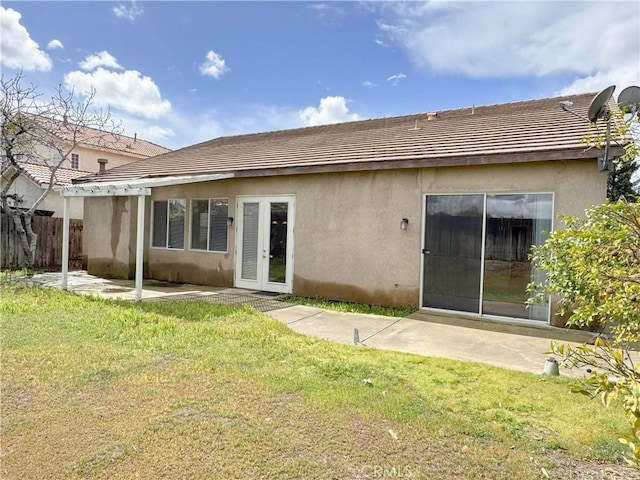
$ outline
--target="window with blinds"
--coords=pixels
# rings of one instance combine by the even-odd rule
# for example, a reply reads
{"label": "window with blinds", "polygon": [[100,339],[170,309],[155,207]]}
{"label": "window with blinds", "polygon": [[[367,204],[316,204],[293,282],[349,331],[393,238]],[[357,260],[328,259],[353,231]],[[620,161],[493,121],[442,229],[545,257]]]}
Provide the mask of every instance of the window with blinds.
{"label": "window with blinds", "polygon": [[180,249],[184,249],[184,236],[186,201],[182,199],[169,199],[171,200],[153,201],[153,209],[152,246],[161,248]]}
{"label": "window with blinds", "polygon": [[260,211],[260,203],[243,203],[243,220],[242,257],[241,280],[257,280],[258,258],[259,215]]}
{"label": "window with blinds", "polygon": [[229,203],[229,199],[214,199],[204,200],[192,200],[191,205],[191,249],[196,250],[205,250],[213,252],[227,252],[228,246],[228,227],[229,211],[228,207]]}

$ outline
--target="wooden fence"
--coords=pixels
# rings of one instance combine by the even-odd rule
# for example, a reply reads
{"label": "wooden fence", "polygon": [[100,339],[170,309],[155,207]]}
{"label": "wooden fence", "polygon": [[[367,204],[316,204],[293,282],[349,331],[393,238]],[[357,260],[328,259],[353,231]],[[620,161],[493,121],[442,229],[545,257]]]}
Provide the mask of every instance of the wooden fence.
{"label": "wooden fence", "polygon": [[[62,265],[63,218],[58,218],[37,216],[32,218],[32,228],[38,236],[34,267],[39,269],[54,270],[60,270]],[[15,226],[9,215],[1,214],[0,255],[0,268],[14,268],[24,266],[25,258]],[[78,219],[71,219],[69,223],[69,269],[77,269],[82,267],[82,237],[83,221]]]}

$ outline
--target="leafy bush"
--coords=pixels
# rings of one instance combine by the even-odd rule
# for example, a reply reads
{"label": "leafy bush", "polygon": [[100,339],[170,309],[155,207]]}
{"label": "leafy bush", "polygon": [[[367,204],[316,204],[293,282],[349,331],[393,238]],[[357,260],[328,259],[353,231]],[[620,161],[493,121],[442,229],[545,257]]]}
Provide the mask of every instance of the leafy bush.
{"label": "leafy bush", "polygon": [[[561,356],[565,365],[588,368],[589,375],[582,384],[575,386],[574,391],[600,398],[607,407],[619,399],[626,414],[631,430],[630,438],[620,440],[629,447],[631,456],[628,461],[638,466],[640,459],[640,368],[634,362],[635,349],[640,342],[640,204],[620,201],[596,206],[586,211],[586,218],[562,217],[567,229],[552,232],[544,245],[534,248],[531,258],[538,269],[546,270],[546,279],[529,285],[530,290],[540,295],[550,294],[559,296],[558,314],[567,317],[567,325],[595,329],[601,332],[592,345],[573,346],[552,344],[552,351]],[[530,302],[536,301],[535,295]]]}

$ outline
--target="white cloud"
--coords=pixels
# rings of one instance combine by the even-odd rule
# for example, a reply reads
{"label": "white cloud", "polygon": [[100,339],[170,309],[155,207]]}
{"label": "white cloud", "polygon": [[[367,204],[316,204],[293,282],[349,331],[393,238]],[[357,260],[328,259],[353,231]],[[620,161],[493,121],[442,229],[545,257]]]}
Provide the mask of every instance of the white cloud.
{"label": "white cloud", "polygon": [[366,80],[362,82],[362,86],[367,87],[374,87],[378,86],[374,83],[368,80]]}
{"label": "white cloud", "polygon": [[20,69],[28,71],[50,71],[52,68],[52,63],[49,57],[30,36],[26,28],[20,24],[21,14],[11,8],[7,9],[0,6],[0,29],[3,33],[0,36],[0,60],[1,64],[8,68],[15,69]]}
{"label": "white cloud", "polygon": [[180,123],[181,133],[185,138],[189,138],[191,143],[204,141],[223,136],[237,135],[249,133],[282,130],[301,127],[301,121],[298,112],[285,107],[255,104],[239,105],[231,112],[220,109],[209,109],[196,116],[192,114],[184,115]]}
{"label": "white cloud", "polygon": [[206,58],[204,62],[200,64],[199,68],[201,73],[204,75],[211,76],[217,79],[224,73],[229,70],[226,66],[225,60],[218,54],[214,51],[210,51],[206,54]]}
{"label": "white cloud", "polygon": [[593,92],[597,92],[611,85],[615,85],[619,88],[614,95],[617,99],[617,94],[626,87],[632,85],[640,85],[640,77],[638,73],[638,69],[630,65],[626,65],[619,68],[593,74],[586,77],[576,78],[573,82],[556,93],[558,95],[569,95],[578,93]]}
{"label": "white cloud", "polygon": [[115,72],[106,70],[99,66],[98,69],[90,73],[79,71],[68,72],[64,78],[64,84],[66,88],[82,95],[94,88],[96,93],[94,103],[98,106],[109,106],[129,113],[147,118],[158,118],[171,112],[171,105],[168,100],[162,99],[159,88],[151,78],[143,75],[139,72],[134,70],[129,70],[122,72]]}
{"label": "white cloud", "polygon": [[85,71],[90,71],[94,70],[99,67],[105,67],[115,69],[124,69],[117,61],[118,60],[106,51],[102,51],[95,54],[87,56],[83,61],[79,63],[80,68]]}
{"label": "white cloud", "polygon": [[173,119],[174,115],[167,116],[160,121],[152,121],[131,115],[125,112],[117,111],[112,111],[112,119],[123,128],[122,133],[132,137],[136,135],[138,139],[149,141],[168,148],[174,149],[178,146],[185,146],[176,144],[176,140],[175,125]]}
{"label": "white cloud", "polygon": [[[337,113],[331,115],[330,101],[326,101],[318,108],[308,107],[307,113],[315,112],[324,117],[311,119],[318,123],[310,123],[308,116],[303,116],[301,111],[281,106],[257,104],[239,104],[230,111],[220,108],[212,108],[201,112],[185,111],[174,111],[153,124],[158,126],[148,130],[144,120],[132,117],[122,121],[130,135],[137,131],[139,138],[152,141],[164,146],[175,149],[220,137],[259,132],[266,132],[290,129],[310,125],[358,120],[358,115],[348,113],[343,97],[337,97]],[[162,137],[165,129],[176,134]]]}
{"label": "white cloud", "polygon": [[63,49],[64,47],[60,40],[56,39],[52,39],[47,45],[47,49],[51,50],[56,49]]}
{"label": "white cloud", "polygon": [[299,112],[299,116],[306,126],[311,126],[352,121],[359,119],[358,114],[350,114],[346,105],[346,101],[344,97],[336,96],[328,96],[321,99],[318,108],[310,106]]}
{"label": "white cloud", "polygon": [[117,6],[112,8],[112,12],[119,18],[123,18],[127,20],[131,21],[143,14],[143,8],[137,4],[135,0],[131,2],[129,7],[121,3]]}
{"label": "white cloud", "polygon": [[155,125],[145,128],[143,133],[149,138],[162,139],[169,138],[175,136],[175,132],[171,128],[167,128]]}
{"label": "white cloud", "polygon": [[346,17],[346,13],[345,9],[338,6],[340,2],[332,2],[326,3],[318,3],[312,4],[308,7],[316,12],[320,21],[327,25],[338,24]]}
{"label": "white cloud", "polygon": [[590,77],[608,76],[626,65],[638,72],[640,68],[640,36],[638,30],[640,23],[640,3],[634,2],[530,2],[396,2],[382,4],[380,12],[386,17],[378,22],[378,28],[392,41],[402,45],[416,64],[435,72],[475,77],[496,78],[514,76],[542,76],[572,73],[576,76],[575,88],[579,87],[581,79],[588,86]]}
{"label": "white cloud", "polygon": [[389,82],[394,86],[397,86],[401,80],[405,79],[406,77],[407,76],[403,73],[400,73],[389,76],[386,80]]}
{"label": "white cloud", "polygon": [[378,38],[375,38],[373,42],[382,47],[387,48],[389,47],[388,43]]}

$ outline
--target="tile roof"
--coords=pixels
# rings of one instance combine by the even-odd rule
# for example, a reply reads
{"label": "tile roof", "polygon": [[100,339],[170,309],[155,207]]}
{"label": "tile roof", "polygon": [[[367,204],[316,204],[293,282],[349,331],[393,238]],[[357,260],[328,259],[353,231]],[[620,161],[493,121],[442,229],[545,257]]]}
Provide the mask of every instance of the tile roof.
{"label": "tile roof", "polygon": [[160,155],[172,151],[169,149],[145,140],[116,133],[106,132],[104,130],[83,126],[66,126],[62,121],[41,116],[31,115],[40,124],[44,125],[47,130],[53,133],[62,140],[68,142],[73,142],[73,135],[76,134],[76,140],[79,146],[83,146],[89,148],[128,156],[139,159]]}
{"label": "tile roof", "polygon": [[[253,176],[355,170],[482,164],[598,157],[602,153],[596,149],[587,150],[582,138],[590,132],[587,110],[594,93],[436,112],[438,116],[426,113],[296,129],[218,138],[148,159],[113,168],[103,174],[83,178],[80,182],[104,182],[168,176],[222,173],[232,173],[236,176]],[[560,101],[571,101],[573,114],[561,108]]]}
{"label": "tile roof", "polygon": [[[51,175],[51,171],[50,167],[42,163],[28,162],[20,162],[20,164],[24,170],[27,177],[28,177],[39,186],[44,187],[48,186]],[[89,175],[91,172],[74,169],[64,168],[57,168],[55,186],[67,186],[71,185],[73,180],[79,178]]]}

